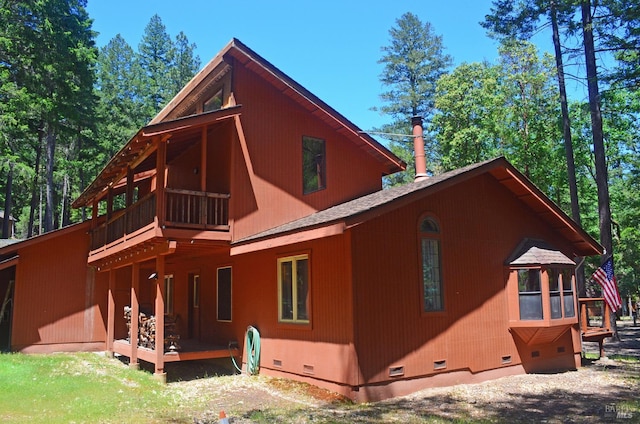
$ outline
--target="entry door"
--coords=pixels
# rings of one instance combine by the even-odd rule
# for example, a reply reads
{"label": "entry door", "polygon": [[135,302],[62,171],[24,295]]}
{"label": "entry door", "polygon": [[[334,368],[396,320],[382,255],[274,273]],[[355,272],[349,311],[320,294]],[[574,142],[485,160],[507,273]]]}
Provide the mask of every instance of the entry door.
{"label": "entry door", "polygon": [[189,274],[189,339],[193,339],[200,340],[200,274]]}

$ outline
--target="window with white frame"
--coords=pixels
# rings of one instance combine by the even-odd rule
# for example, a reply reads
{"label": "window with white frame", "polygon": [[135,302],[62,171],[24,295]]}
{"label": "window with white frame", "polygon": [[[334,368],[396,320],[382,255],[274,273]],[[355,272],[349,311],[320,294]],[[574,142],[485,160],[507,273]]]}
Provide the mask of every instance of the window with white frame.
{"label": "window with white frame", "polygon": [[278,259],[278,314],[280,322],[308,324],[310,317],[310,288],[309,257],[305,253],[304,255],[291,256]]}

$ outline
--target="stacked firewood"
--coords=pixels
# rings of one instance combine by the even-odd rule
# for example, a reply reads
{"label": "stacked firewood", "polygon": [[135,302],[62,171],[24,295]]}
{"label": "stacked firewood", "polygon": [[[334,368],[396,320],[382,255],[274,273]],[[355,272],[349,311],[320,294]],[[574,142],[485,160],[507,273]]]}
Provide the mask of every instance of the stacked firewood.
{"label": "stacked firewood", "polygon": [[[156,320],[154,315],[150,315],[140,312],[138,319],[138,346],[151,349],[155,349],[156,330]],[[176,317],[165,316],[165,331],[164,346],[166,351],[173,351],[181,349],[177,342],[181,336],[177,333],[176,322]],[[131,307],[125,305],[124,310],[124,316],[126,323],[128,332],[127,341],[131,342]]]}

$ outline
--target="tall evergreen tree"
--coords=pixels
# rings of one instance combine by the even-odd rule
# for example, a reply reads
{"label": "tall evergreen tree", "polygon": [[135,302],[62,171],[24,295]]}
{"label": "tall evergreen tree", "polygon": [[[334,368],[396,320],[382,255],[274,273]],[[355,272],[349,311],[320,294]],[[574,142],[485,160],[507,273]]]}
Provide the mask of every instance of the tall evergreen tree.
{"label": "tall evergreen tree", "polygon": [[[43,0],[41,1],[3,1],[1,20],[8,26],[3,26],[7,34],[3,38],[3,52],[8,58],[2,63],[8,70],[14,84],[29,98],[33,119],[28,119],[32,139],[43,142],[45,155],[45,191],[46,195],[44,229],[50,231],[56,227],[57,202],[55,198],[56,186],[55,174],[57,145],[68,143],[68,135],[72,128],[91,122],[91,109],[94,103],[91,94],[94,80],[93,65],[95,61],[95,50],[90,20],[85,10],[86,0]],[[34,150],[39,152],[41,146],[37,145]],[[36,166],[35,173],[40,172]]]}
{"label": "tall evergreen tree", "polygon": [[98,132],[100,145],[102,146],[103,164],[124,145],[133,134],[148,121],[148,116],[143,113],[145,106],[141,84],[143,72],[140,64],[134,51],[119,33],[106,45],[100,49],[97,65],[97,77],[96,90],[99,100],[98,106],[99,122],[100,126]]}
{"label": "tall evergreen tree", "polygon": [[156,13],[145,28],[142,40],[138,47],[139,61],[143,72],[140,87],[140,94],[145,103],[144,116],[145,123],[152,119],[172,97],[175,87],[171,79],[170,71],[172,63],[171,57],[173,46],[170,38],[160,17]]}
{"label": "tall evergreen tree", "polygon": [[195,53],[196,46],[195,43],[190,43],[186,35],[182,31],[176,36],[171,53],[171,62],[172,64],[170,73],[172,85],[172,93],[175,94],[187,84],[200,68],[200,58]]}
{"label": "tall evergreen tree", "polygon": [[[437,80],[446,73],[452,62],[452,58],[445,54],[441,36],[436,35],[430,23],[424,23],[415,15],[409,12],[396,19],[396,26],[390,29],[390,45],[382,47],[383,57],[377,62],[385,65],[379,80],[388,88],[379,96],[385,104],[379,108],[380,112],[392,118],[393,122],[380,128],[380,132],[411,134],[411,116],[422,116],[427,128],[434,111],[434,99]],[[388,183],[392,185],[413,181],[415,173],[413,169],[413,138],[400,139],[391,137],[390,149],[408,163],[408,170],[404,173],[391,177]],[[434,168],[434,148],[427,149],[428,167]],[[425,133],[427,144],[432,138]]]}

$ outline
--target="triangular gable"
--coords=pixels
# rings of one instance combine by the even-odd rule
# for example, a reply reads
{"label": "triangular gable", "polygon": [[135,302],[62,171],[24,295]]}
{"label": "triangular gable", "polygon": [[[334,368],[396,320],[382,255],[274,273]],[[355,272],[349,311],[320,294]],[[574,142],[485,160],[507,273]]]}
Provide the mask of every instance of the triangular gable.
{"label": "triangular gable", "polygon": [[454,170],[420,181],[379,191],[315,213],[303,218],[234,242],[232,246],[232,255],[278,245],[274,239],[279,238],[282,243],[301,241],[302,237],[295,235],[304,233],[306,237],[323,236],[322,228],[330,228],[332,234],[338,232],[340,228],[347,228],[418,199],[482,174],[489,174],[502,184],[539,217],[574,246],[574,256],[587,256],[599,254],[602,250],[601,246],[547,197],[525,176],[515,169],[505,158],[501,157]]}
{"label": "triangular gable", "polygon": [[295,101],[311,114],[322,120],[337,132],[344,135],[359,147],[385,165],[386,173],[390,174],[404,170],[407,166],[402,160],[338,112],[241,42],[234,38],[184,87],[149,124],[155,124],[171,118],[178,109],[186,110],[185,104],[196,91],[200,91],[210,78],[217,78],[220,72],[228,73],[228,66],[224,65],[226,61],[239,64],[253,71],[282,93]]}
{"label": "triangular gable", "polygon": [[541,240],[524,239],[518,246],[506,261],[507,265],[516,267],[519,266],[554,265],[569,265],[576,266],[575,262],[560,251],[552,246]]}

